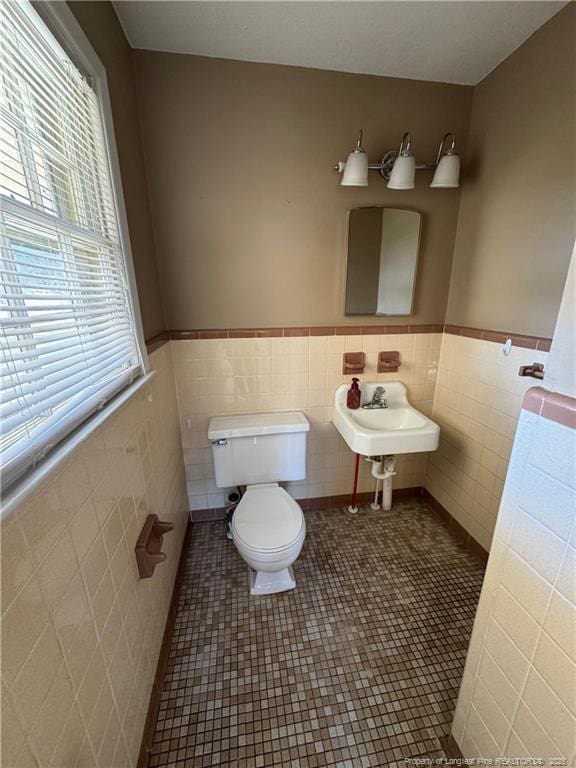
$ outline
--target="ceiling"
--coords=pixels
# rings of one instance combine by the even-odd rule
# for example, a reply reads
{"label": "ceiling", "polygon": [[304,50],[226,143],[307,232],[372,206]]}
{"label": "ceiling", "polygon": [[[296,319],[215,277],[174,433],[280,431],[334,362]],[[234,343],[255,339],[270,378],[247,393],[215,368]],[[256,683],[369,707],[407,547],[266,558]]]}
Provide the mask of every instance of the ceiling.
{"label": "ceiling", "polygon": [[114,5],[132,47],[189,54],[424,80],[475,85],[544,23],[564,6],[566,2],[458,0],[449,2],[425,1],[421,2],[314,1],[303,0],[292,2],[273,0],[252,2],[220,0],[210,2],[159,0],[117,0]]}

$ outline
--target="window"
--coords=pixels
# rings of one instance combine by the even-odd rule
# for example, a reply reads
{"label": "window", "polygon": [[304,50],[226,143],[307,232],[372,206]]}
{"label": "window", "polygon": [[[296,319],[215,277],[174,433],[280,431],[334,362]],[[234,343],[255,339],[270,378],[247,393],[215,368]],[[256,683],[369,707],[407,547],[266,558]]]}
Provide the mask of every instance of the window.
{"label": "window", "polygon": [[[139,319],[131,294],[132,277],[121,194],[116,194],[111,150],[106,134],[107,98],[102,68],[90,48],[92,71],[77,67],[85,37],[71,55],[64,50],[28,0],[14,0],[1,3],[0,46],[0,202],[1,272],[0,321],[1,399],[0,406],[2,483],[5,487],[38,463],[57,444],[140,375],[144,368]],[[82,35],[72,20],[61,31],[64,39]],[[69,15],[69,9],[51,12]]]}

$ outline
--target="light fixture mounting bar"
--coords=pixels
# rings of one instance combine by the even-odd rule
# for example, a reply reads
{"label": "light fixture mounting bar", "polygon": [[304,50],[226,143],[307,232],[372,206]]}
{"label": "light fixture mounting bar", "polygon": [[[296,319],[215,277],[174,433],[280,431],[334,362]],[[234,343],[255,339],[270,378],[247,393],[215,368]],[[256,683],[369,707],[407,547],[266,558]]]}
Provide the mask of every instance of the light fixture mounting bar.
{"label": "light fixture mounting bar", "polygon": [[[389,179],[392,168],[399,153],[395,150],[391,150],[385,154],[380,163],[373,164],[369,163],[367,169],[380,172],[381,176],[387,180]],[[428,164],[426,163],[417,163],[415,167],[418,170],[433,170],[437,167],[435,163]]]}
{"label": "light fixture mounting bar", "polygon": [[434,177],[430,185],[433,188],[451,188],[459,186],[460,160],[455,148],[456,137],[453,132],[446,133],[441,141],[435,161],[431,163],[416,163],[411,148],[412,140],[410,132],[404,133],[399,149],[387,151],[379,163],[369,163],[362,145],[363,132],[359,131],[356,145],[345,162],[339,162],[333,168],[344,175],[341,184],[345,186],[368,186],[368,170],[377,171],[388,183],[390,189],[414,189],[414,170],[434,171]]}

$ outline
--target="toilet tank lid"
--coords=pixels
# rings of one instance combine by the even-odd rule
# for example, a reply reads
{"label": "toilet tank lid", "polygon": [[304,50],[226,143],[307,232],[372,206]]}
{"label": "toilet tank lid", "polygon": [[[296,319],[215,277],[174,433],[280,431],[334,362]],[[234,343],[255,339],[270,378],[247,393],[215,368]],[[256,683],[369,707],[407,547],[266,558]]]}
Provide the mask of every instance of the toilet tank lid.
{"label": "toilet tank lid", "polygon": [[213,417],[210,421],[208,431],[208,437],[210,441],[240,437],[301,432],[308,432],[311,426],[302,412],[284,412],[282,413],[268,413],[233,415],[218,417]]}

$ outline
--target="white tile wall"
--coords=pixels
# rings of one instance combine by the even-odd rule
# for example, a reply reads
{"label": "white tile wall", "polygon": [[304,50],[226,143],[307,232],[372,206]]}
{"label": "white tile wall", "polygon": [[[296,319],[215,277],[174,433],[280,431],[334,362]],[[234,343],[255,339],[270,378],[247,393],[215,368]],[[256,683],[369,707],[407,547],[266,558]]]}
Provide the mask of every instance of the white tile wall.
{"label": "white tile wall", "polygon": [[576,431],[522,410],[500,508],[454,720],[453,734],[466,758],[526,757],[533,758],[564,758],[570,766],[576,762]]}
{"label": "white tile wall", "polygon": [[503,356],[502,344],[443,333],[432,415],[441,428],[440,445],[438,451],[430,455],[426,472],[425,487],[472,536],[486,549],[490,547],[518,419],[525,391],[536,383],[534,379],[518,377],[519,366],[535,362],[546,362],[548,353],[513,346],[509,357]]}
{"label": "white tile wall", "polygon": [[[307,476],[305,482],[289,484],[288,489],[297,499],[337,495],[351,492],[354,457],[332,425],[330,419],[334,391],[341,383],[352,379],[341,374],[342,356],[345,351],[365,351],[368,363],[362,380],[401,380],[407,385],[411,402],[427,414],[431,414],[442,334],[400,334],[396,335],[368,335],[172,341],[190,509],[222,507],[228,494],[215,486],[211,447],[207,439],[207,427],[210,416],[230,413],[302,410],[313,425],[309,434]],[[427,454],[400,457],[395,485],[399,488],[423,485]],[[402,364],[398,373],[376,374],[377,351],[399,350]],[[371,490],[373,486],[368,463],[362,461],[360,490]]]}

